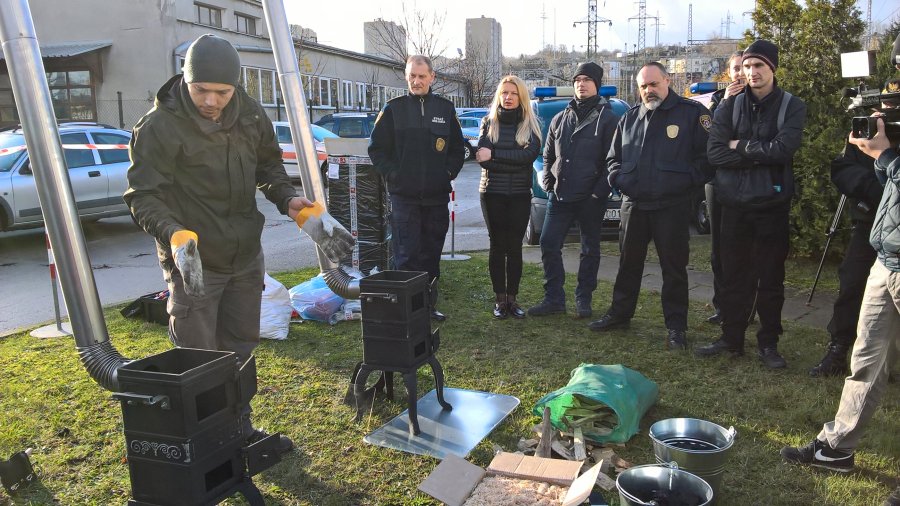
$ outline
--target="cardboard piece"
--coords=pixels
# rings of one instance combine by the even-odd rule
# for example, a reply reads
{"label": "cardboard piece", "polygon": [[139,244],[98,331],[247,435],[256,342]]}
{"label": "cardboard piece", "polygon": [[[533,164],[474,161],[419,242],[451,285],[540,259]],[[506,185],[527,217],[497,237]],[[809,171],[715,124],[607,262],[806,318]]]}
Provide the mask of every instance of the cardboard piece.
{"label": "cardboard piece", "polygon": [[497,454],[487,468],[488,473],[501,476],[538,481],[569,487],[578,475],[583,463],[575,461],[537,457],[514,453],[501,452]]}
{"label": "cardboard piece", "polygon": [[[446,457],[419,486],[419,490],[450,506],[462,506],[486,474],[497,474],[496,469],[520,473],[515,475],[503,474],[515,478],[547,482],[570,487],[560,506],[575,506],[583,503],[589,496],[597,480],[600,470],[599,465],[595,465],[575,480],[582,463],[552,459],[540,458],[502,452],[493,459],[487,471],[461,458],[451,454]],[[571,476],[567,483],[551,482],[542,477],[548,474],[562,480],[562,475]],[[576,466],[574,476],[567,469],[564,474],[561,468]]]}

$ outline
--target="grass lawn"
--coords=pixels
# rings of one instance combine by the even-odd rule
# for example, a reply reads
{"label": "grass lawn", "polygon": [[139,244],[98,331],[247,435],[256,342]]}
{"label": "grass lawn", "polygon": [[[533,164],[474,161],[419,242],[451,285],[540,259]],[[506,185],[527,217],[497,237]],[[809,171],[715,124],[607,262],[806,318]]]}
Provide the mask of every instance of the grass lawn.
{"label": "grass lawn", "polygon": [[[451,317],[441,328],[440,358],[448,386],[503,393],[521,398],[521,406],[471,453],[468,460],[484,466],[492,459],[494,444],[514,452],[518,439],[532,437],[531,428],[539,420],[529,413],[535,402],[546,393],[566,384],[570,371],[581,363],[625,364],[659,383],[660,399],[642,420],[641,431],[616,452],[636,465],[654,462],[648,428],[654,421],[672,417],[697,417],[736,428],[738,435],[719,498],[719,505],[876,505],[894,488],[900,465],[900,385],[891,383],[856,456],[858,470],[844,476],[783,464],[778,455],[779,447],[807,443],[835,412],[843,379],[811,379],[806,372],[821,357],[826,331],[787,323],[781,349],[789,364],[787,371],[769,372],[752,356],[753,337],[750,333],[746,358],[701,360],[689,354],[665,352],[662,338],[665,334],[658,293],[644,292],[631,328],[600,335],[587,330],[584,322],[565,315],[494,322],[489,313],[492,303],[485,256],[477,253],[471,261],[445,262],[441,308]],[[353,411],[341,402],[354,364],[362,357],[359,322],[330,326],[313,322],[292,326],[288,341],[265,342],[258,348],[259,392],[253,402],[256,425],[288,434],[300,447],[278,465],[254,478],[269,504],[304,505],[386,505],[435,504],[432,500],[415,489],[437,463],[434,459],[366,445],[361,438],[405,409],[404,401],[377,401],[373,412],[360,423],[353,422]],[[90,379],[78,360],[72,340],[36,340],[25,333],[0,339],[0,455],[4,458],[27,447],[35,448],[32,460],[41,470],[41,480],[12,499],[0,490],[0,504],[125,504],[130,494],[119,403]],[[112,342],[124,356],[138,358],[170,348],[163,326],[123,319],[113,307],[106,314]],[[714,329],[702,321],[708,313],[702,302],[691,303],[688,337],[694,344],[714,335]],[[527,264],[520,298],[525,304],[537,301],[542,293],[540,266]],[[290,287],[308,278],[314,269],[274,276]],[[595,311],[609,304],[611,285],[602,281],[595,297]],[[420,372],[420,395],[432,388],[433,382],[425,367]],[[619,504],[616,492],[604,493],[611,504]],[[569,276],[568,292],[572,294],[574,276]],[[230,499],[228,504],[243,504],[242,499]]]}

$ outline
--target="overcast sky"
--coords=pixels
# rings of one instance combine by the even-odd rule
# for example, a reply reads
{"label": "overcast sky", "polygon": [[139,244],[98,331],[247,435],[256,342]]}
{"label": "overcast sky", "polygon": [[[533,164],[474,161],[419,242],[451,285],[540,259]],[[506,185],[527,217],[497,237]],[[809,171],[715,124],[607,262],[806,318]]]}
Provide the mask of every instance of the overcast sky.
{"label": "overcast sky", "polygon": [[[353,0],[314,2],[292,0],[285,2],[289,21],[314,30],[320,43],[359,52],[363,52],[363,22],[378,19],[401,20],[404,1],[408,12],[416,9],[444,17],[445,21],[440,36],[450,56],[456,56],[456,48],[464,49],[465,19],[483,16],[495,18],[502,26],[502,49],[505,56],[536,53],[545,44],[563,44],[583,51],[587,41],[587,23],[581,23],[574,27],[572,23],[587,20],[588,0],[439,0]],[[725,34],[724,22],[730,12],[732,23],[729,27],[730,37],[739,38],[751,25],[750,15],[745,12],[753,9],[754,0],[647,0],[647,16],[659,16],[659,42],[663,44],[686,43],[688,27],[688,5],[693,3],[693,39],[705,39],[715,34]],[[637,16],[639,3],[626,0],[598,0],[598,17],[610,19],[613,25],[598,23],[597,34],[599,49],[624,49],[626,42],[631,50],[638,40],[638,21],[628,19]],[[872,18],[875,23],[886,23],[900,14],[900,4],[895,0],[872,0],[873,8]],[[656,39],[655,19],[648,19],[646,23],[646,44],[651,47]],[[858,4],[865,20],[866,2],[861,0]]]}

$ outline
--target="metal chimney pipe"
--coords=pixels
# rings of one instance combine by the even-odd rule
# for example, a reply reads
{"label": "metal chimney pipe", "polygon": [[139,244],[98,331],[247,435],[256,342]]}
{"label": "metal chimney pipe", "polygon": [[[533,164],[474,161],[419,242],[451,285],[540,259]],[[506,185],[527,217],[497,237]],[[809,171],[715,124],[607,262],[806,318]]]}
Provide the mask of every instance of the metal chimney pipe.
{"label": "metal chimney pipe", "polygon": [[65,302],[68,309],[77,348],[82,361],[93,379],[106,389],[117,391],[117,368],[127,362],[111,345],[76,208],[50,96],[44,68],[29,6],[27,0],[0,0],[0,41],[8,69],[46,228],[57,266]]}
{"label": "metal chimney pipe", "polygon": [[[283,96],[288,120],[290,126],[303,188],[306,197],[311,200],[320,202],[327,207],[325,192],[310,126],[310,119],[307,114],[305,97],[298,65],[298,61],[285,12],[283,0],[262,0],[262,4],[275,60],[276,67]],[[331,260],[317,247],[317,255],[321,271],[337,268],[338,264]]]}

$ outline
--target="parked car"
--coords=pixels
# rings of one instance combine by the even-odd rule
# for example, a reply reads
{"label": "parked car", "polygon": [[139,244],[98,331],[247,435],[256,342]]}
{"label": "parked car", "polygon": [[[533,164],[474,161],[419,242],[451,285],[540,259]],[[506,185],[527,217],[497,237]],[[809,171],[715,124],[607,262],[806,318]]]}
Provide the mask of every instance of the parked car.
{"label": "parked car", "polygon": [[[535,91],[535,98],[531,102],[534,111],[540,121],[542,132],[542,154],[550,122],[554,116],[566,107],[574,94],[574,87],[537,87]],[[530,217],[525,236],[525,242],[530,245],[538,245],[546,211],[548,196],[541,184],[541,174],[543,170],[543,157],[541,153],[533,163],[532,194]],[[620,219],[621,195],[613,191],[608,198],[601,236],[602,239],[611,240],[617,239]],[[614,86],[603,86],[599,92],[609,100],[613,112],[618,116],[623,115],[630,107],[627,102],[617,98],[611,98],[618,92]],[[569,232],[569,237],[578,236],[578,228],[576,224]]]}
{"label": "parked car", "polygon": [[326,115],[314,123],[336,134],[341,137],[356,138],[366,138],[370,137],[376,120],[378,116],[378,112],[349,112],[345,113],[337,113]]}
{"label": "parked car", "polygon": [[[300,173],[295,149],[293,143],[289,123],[285,121],[273,121],[278,141],[283,153],[282,157],[285,169],[289,177],[294,180],[300,180]],[[312,124],[311,128],[318,160],[323,174],[323,178],[327,168],[327,157],[324,142],[324,138],[336,138],[339,136],[332,132],[318,125]]]}
{"label": "parked car", "polygon": [[[122,197],[127,187],[126,173],[130,163],[127,145],[132,137],[130,132],[97,123],[74,122],[59,124],[59,132],[79,218],[91,221],[103,218],[126,215],[130,213]],[[21,127],[0,132],[0,231],[40,227],[44,224],[30,160]]]}
{"label": "parked car", "polygon": [[482,117],[486,116],[488,112],[488,108],[456,108],[457,117],[460,118],[468,117],[478,119],[480,120]]}
{"label": "parked car", "polygon": [[472,116],[466,116],[464,117],[458,117],[462,130],[463,136],[466,141],[464,145],[465,155],[465,159],[468,160],[474,157],[477,148],[480,132],[481,118],[477,118]]}

